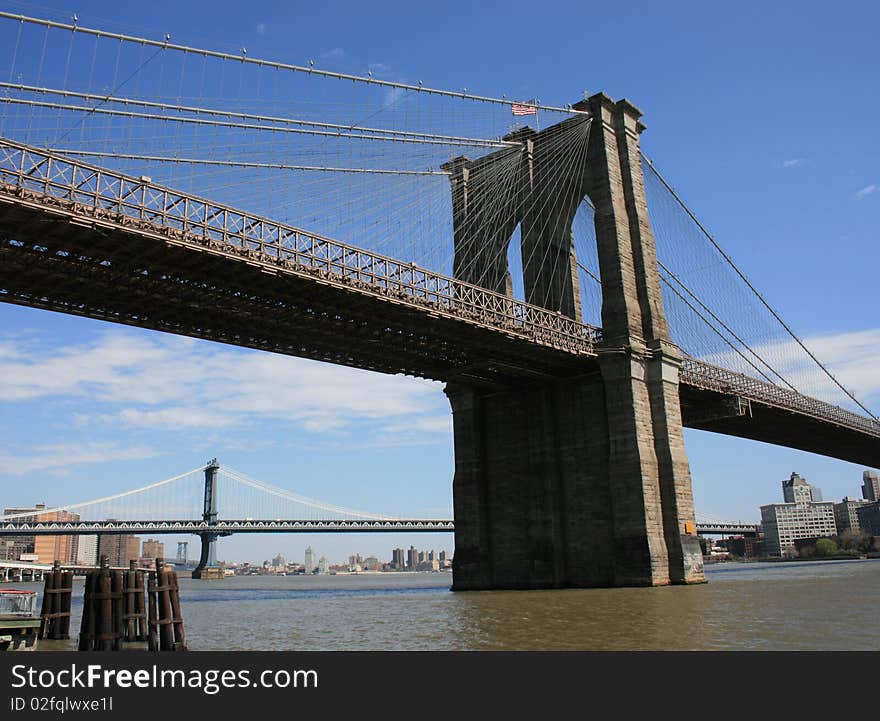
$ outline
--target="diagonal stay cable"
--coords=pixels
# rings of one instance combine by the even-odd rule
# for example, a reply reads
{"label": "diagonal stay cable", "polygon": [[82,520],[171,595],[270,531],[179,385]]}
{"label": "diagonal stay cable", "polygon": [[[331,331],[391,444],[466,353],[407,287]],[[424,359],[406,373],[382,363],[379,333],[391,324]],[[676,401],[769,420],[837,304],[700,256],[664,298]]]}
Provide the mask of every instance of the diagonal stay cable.
{"label": "diagonal stay cable", "polygon": [[838,388],[872,419],[876,422],[880,419],[863,404],[831,373],[794,332],[751,282],[723,249],[657,169],[652,161],[640,150],[641,156],[667,190],[684,210],[714,247],[771,314],[804,352],[809,356]]}

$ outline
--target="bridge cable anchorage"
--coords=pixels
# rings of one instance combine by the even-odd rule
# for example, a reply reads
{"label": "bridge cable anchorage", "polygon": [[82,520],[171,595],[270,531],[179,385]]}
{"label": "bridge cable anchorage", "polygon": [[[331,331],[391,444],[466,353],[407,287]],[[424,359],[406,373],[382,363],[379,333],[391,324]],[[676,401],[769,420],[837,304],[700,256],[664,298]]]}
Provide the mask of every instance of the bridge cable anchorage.
{"label": "bridge cable anchorage", "polygon": [[848,390],[812,352],[757,289],[733,260],[723,249],[657,169],[652,160],[640,150],[640,154],[662,184],[687,214],[716,250],[789,335],[835,385],[875,422],[880,422],[877,416],[856,398],[854,394]]}
{"label": "bridge cable anchorage", "polygon": [[22,513],[0,516],[0,522],[11,520],[18,518],[67,511],[108,502],[165,486],[188,476],[204,471],[207,466],[202,466],[181,474],[138,488],[92,500],[48,509],[32,510]]}
{"label": "bridge cable anchorage", "polygon": [[[304,66],[248,57],[241,54],[235,54],[187,46],[168,42],[168,40],[160,41],[71,24],[0,11],[0,17],[50,28],[74,31],[80,34],[129,42],[146,47],[154,47],[160,50],[171,50],[194,55],[234,61],[270,69],[283,70],[320,77],[344,80],[387,88],[404,90],[431,95],[437,95],[511,107],[522,102],[503,98],[470,94],[465,92],[433,88],[419,84],[411,84],[319,69],[312,66]],[[537,103],[528,103],[537,109],[573,115],[588,115],[587,111],[579,111],[567,106],[559,107]]]}

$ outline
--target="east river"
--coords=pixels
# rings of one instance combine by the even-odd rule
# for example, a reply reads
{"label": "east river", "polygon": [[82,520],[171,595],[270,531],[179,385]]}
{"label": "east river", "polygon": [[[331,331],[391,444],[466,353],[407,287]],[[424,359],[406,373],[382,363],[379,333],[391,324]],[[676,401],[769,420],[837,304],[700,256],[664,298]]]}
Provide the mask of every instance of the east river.
{"label": "east river", "polygon": [[[527,591],[450,592],[451,574],[372,574],[331,576],[239,577],[208,581],[180,580],[181,602],[188,645],[192,650],[639,650],[880,650],[880,560],[819,562],[722,564],[707,567],[708,585],[684,587]],[[82,606],[82,580],[76,580],[71,635],[76,637]],[[40,641],[40,649],[75,648],[75,639],[68,642]],[[3,584],[2,588],[35,588],[42,584]]]}

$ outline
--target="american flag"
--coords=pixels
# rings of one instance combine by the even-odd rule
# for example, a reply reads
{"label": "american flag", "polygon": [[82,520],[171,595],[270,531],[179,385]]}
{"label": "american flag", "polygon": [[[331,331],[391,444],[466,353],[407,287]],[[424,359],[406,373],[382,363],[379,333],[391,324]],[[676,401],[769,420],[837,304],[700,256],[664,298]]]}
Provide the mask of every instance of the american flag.
{"label": "american flag", "polygon": [[537,109],[534,105],[538,102],[534,97],[533,99],[511,105],[511,109],[512,115],[518,116],[529,115],[537,115]]}

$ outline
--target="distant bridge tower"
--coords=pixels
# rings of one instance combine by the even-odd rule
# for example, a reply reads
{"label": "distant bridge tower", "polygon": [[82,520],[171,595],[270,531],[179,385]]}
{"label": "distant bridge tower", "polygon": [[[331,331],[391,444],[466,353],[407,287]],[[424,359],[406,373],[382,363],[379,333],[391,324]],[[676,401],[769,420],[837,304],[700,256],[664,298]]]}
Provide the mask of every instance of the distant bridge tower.
{"label": "distant bridge tower", "polygon": [[[203,521],[211,525],[215,525],[218,517],[217,505],[218,501],[217,484],[217,478],[220,465],[215,457],[207,465],[204,470],[205,478],[203,512]],[[205,567],[217,566],[216,553],[216,539],[222,534],[207,532],[199,533],[201,541],[201,553],[199,562],[192,574],[192,578],[200,578]]]}
{"label": "distant bridge tower", "polygon": [[[576,265],[571,245],[571,224],[585,195],[593,204],[602,288],[603,341],[600,345],[598,370],[587,365],[577,377],[552,377],[498,389],[469,381],[449,382],[446,389],[453,410],[455,455],[454,499],[455,523],[454,589],[474,589],[656,585],[705,582],[696,528],[689,465],[684,449],[679,393],[680,351],[671,341],[662,301],[654,238],[648,214],[639,146],[641,112],[629,102],[598,94],[573,106],[582,113],[539,132],[527,128],[506,138],[522,144],[475,160],[459,157],[447,164],[453,188],[455,269],[468,269],[465,279],[504,293],[508,288],[507,249],[513,229],[521,224],[524,287],[527,301],[580,318]],[[518,162],[517,203],[493,191],[492,184],[473,180],[493,177]],[[573,171],[568,136],[587,142],[585,162]]]}
{"label": "distant bridge tower", "polygon": [[178,541],[177,546],[176,561],[181,564],[185,564],[188,559],[188,541]]}

